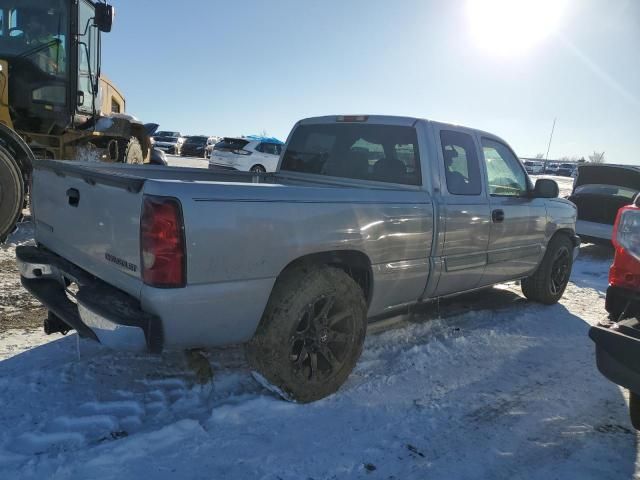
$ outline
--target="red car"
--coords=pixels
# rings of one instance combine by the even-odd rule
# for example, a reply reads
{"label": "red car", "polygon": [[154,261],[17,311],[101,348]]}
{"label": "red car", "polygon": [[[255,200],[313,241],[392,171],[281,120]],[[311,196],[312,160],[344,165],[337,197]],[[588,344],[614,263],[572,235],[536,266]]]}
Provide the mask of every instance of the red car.
{"label": "red car", "polygon": [[625,206],[619,210],[614,228],[612,242],[615,248],[615,258],[609,274],[609,285],[606,298],[606,309],[609,314],[609,320],[591,328],[589,334],[596,345],[597,366],[601,373],[610,380],[628,389],[630,393],[630,413],[633,426],[640,431],[640,195],[638,195],[633,205]]}

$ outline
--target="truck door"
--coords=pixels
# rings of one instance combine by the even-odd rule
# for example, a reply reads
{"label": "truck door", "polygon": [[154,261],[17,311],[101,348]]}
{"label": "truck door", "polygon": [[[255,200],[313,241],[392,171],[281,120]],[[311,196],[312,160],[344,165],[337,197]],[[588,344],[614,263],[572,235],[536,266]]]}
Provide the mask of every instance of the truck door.
{"label": "truck door", "polygon": [[524,276],[535,270],[543,254],[546,223],[546,211],[544,199],[532,198],[529,194],[532,187],[521,163],[508,146],[497,139],[481,137],[480,140],[486,172],[491,211],[491,228],[488,253],[488,262],[482,283],[487,285]]}
{"label": "truck door", "polygon": [[476,142],[471,134],[462,129],[458,130],[451,127],[447,127],[436,132],[440,141],[440,170],[445,181],[441,190],[442,206],[441,211],[445,221],[445,237],[441,255],[441,275],[434,295],[438,296],[472,289],[478,286],[485,271],[490,231],[490,210],[483,179],[482,167]]}

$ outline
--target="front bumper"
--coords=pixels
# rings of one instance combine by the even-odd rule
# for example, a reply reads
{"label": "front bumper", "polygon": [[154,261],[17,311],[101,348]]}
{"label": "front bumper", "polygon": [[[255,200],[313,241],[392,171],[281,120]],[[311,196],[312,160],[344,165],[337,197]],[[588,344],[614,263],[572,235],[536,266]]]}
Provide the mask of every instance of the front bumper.
{"label": "front bumper", "polygon": [[[162,352],[164,342],[162,325],[159,318],[142,310],[138,301],[129,295],[113,287],[44,248],[29,246],[21,246],[16,249],[16,256],[21,278],[22,285],[46,307],[72,329],[75,329],[80,337],[92,339],[112,348],[120,350]],[[72,285],[78,286],[75,294],[68,288]]]}

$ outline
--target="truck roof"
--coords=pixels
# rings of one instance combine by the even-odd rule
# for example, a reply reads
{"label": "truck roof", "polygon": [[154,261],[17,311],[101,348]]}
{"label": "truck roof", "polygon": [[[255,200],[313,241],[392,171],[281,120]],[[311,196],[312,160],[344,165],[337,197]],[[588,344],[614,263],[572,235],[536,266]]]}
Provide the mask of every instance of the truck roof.
{"label": "truck roof", "polygon": [[362,123],[407,126],[414,126],[418,121],[422,121],[442,127],[450,126],[458,129],[462,129],[474,132],[484,136],[495,138],[507,144],[507,142],[496,134],[475,128],[453,123],[443,122],[417,117],[386,115],[378,115],[359,114],[355,115],[334,115],[310,117],[300,120],[296,125],[343,122],[346,123]]}

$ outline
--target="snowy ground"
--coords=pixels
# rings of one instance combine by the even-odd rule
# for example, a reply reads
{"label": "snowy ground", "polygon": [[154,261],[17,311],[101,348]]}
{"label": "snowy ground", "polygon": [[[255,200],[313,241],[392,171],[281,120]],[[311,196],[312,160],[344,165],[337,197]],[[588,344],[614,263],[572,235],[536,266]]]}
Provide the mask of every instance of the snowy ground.
{"label": "snowy ground", "polygon": [[[435,478],[616,479],[636,477],[637,436],[629,424],[623,391],[607,381],[596,371],[593,346],[587,336],[588,327],[604,316],[603,302],[611,251],[587,245],[576,264],[565,298],[557,306],[545,307],[525,302],[514,284],[425,307],[414,316],[370,334],[357,369],[338,393],[313,405],[291,405],[271,395],[251,378],[240,347],[209,352],[208,359],[214,370],[213,382],[198,386],[182,355],[151,356],[115,353],[73,336],[47,337],[33,327],[0,329],[0,478],[53,479],[113,478],[336,479],[348,478],[413,479]],[[0,308],[7,297],[22,301],[10,312],[14,319],[34,306],[18,285],[10,265],[15,246],[0,247]],[[29,241],[31,231],[26,223],[11,240],[15,244]],[[6,312],[0,309],[0,324],[6,322]]]}

